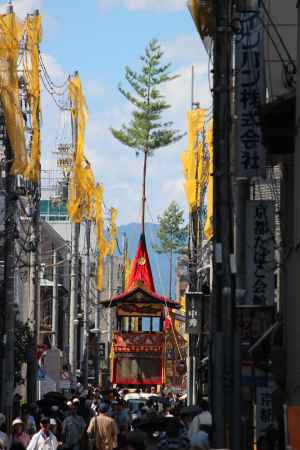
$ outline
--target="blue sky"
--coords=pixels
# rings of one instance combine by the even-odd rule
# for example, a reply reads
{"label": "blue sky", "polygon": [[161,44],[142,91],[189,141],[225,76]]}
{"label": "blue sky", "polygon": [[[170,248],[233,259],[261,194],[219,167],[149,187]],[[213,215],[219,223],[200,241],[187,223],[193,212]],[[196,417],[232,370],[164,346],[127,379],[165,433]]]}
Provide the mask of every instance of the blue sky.
{"label": "blue sky", "polygon": [[[13,4],[19,17],[38,8],[43,16],[44,35],[41,49],[48,72],[56,82],[60,82],[77,69],[80,73],[89,108],[89,118],[86,140],[86,152],[93,166],[97,181],[105,183],[105,204],[115,206],[119,209],[119,223],[124,224],[139,220],[140,206],[140,184],[142,159],[136,158],[133,151],[123,146],[113,139],[109,131],[110,126],[117,127],[129,119],[130,108],[117,89],[118,82],[123,80],[125,64],[138,69],[140,56],[151,38],[157,38],[165,51],[165,61],[172,61],[174,73],[182,75],[163,90],[172,106],[165,118],[173,120],[176,128],[185,131],[186,123],[186,112],[190,105],[190,94],[191,66],[195,65],[196,80],[195,91],[195,98],[200,101],[202,106],[210,106],[211,100],[208,85],[208,59],[185,4],[185,0],[14,0]],[[182,175],[179,154],[187,146],[184,138],[180,143],[160,151],[151,160],[149,167],[148,190],[148,220],[156,219],[172,200],[176,200],[181,206],[185,208],[185,198],[182,185]],[[43,168],[55,168],[55,160],[52,152],[58,142],[64,139],[67,117],[58,110],[49,95],[43,92],[43,119],[42,142]]]}

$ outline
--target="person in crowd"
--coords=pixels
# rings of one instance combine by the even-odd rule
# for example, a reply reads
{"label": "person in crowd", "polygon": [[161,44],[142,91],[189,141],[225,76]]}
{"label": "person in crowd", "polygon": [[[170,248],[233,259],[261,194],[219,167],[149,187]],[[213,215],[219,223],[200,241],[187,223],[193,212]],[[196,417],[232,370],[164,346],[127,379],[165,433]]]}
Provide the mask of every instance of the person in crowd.
{"label": "person in crowd", "polygon": [[165,407],[163,413],[164,417],[174,417],[174,415],[171,407]]}
{"label": "person in crowd", "polygon": [[30,435],[28,436],[33,436],[37,431],[36,423],[34,418],[29,412],[29,408],[27,404],[23,404],[21,408],[21,417],[22,421],[24,424],[24,430]]}
{"label": "person in crowd", "polygon": [[30,437],[28,433],[25,430],[25,425],[21,418],[16,418],[12,423],[12,431],[11,435],[9,439],[9,445],[11,446],[12,443],[17,442],[21,443],[25,448],[27,447],[30,441]]}
{"label": "person in crowd", "polygon": [[96,416],[99,409],[100,405],[103,401],[103,397],[100,392],[100,390],[99,388],[95,388],[94,393],[93,391],[91,402],[90,400],[89,405],[90,415],[91,417]]}
{"label": "person in crowd", "polygon": [[22,444],[18,442],[14,442],[10,447],[9,450],[26,450],[26,449]]}
{"label": "person in crowd", "polygon": [[127,433],[129,430],[129,419],[127,410],[125,410],[123,401],[121,400],[117,400],[119,401],[113,401],[113,404],[112,417],[115,421],[117,425],[120,434],[121,433]]}
{"label": "person in crowd", "polygon": [[61,431],[59,425],[59,424],[55,418],[50,418],[49,427],[50,431],[56,436],[58,442],[60,443],[61,441]]}
{"label": "person in crowd", "polygon": [[0,440],[2,441],[4,450],[8,449],[8,445],[9,439],[7,434],[6,433],[6,418],[4,414],[0,413]]}
{"label": "person in crowd", "polygon": [[95,444],[94,448],[97,450],[112,450],[117,448],[118,442],[118,429],[115,420],[111,417],[108,416],[108,404],[104,403],[99,406],[99,415],[92,418],[87,431],[89,438],[94,440]]}
{"label": "person in crowd", "polygon": [[146,450],[146,443],[147,435],[141,431],[139,430],[135,430],[137,431],[132,431],[124,435],[122,441],[119,446],[119,450]]}
{"label": "person in crowd", "polygon": [[40,421],[40,431],[39,431],[33,435],[29,444],[27,447],[27,450],[57,450],[58,446],[58,442],[56,437],[50,430],[50,420],[46,417],[42,417]]}
{"label": "person in crowd", "polygon": [[86,403],[86,398],[83,396],[82,396],[78,399],[74,399],[75,403],[77,400],[78,410],[78,415],[82,417],[87,424],[92,417],[91,410],[87,408]]}
{"label": "person in crowd", "polygon": [[80,445],[82,437],[83,437],[86,425],[84,420],[78,413],[78,407],[79,403],[78,399],[74,399],[73,402],[68,402],[69,411],[69,415],[64,419],[62,426],[62,439],[65,446],[66,447],[71,450],[80,450]]}
{"label": "person in crowd", "polygon": [[16,393],[13,398],[13,406],[12,417],[19,417],[21,414],[21,404],[22,396],[18,393]]}
{"label": "person in crowd", "polygon": [[62,410],[61,411],[58,405],[52,405],[51,408],[50,412],[50,416],[56,420],[59,426],[61,424],[64,419],[64,414]]}
{"label": "person in crowd", "polygon": [[190,441],[188,437],[186,432],[181,428],[177,420],[173,420],[169,422],[171,423],[166,424],[166,431],[161,434],[157,448],[157,450],[190,450]]}
{"label": "person in crowd", "polygon": [[41,416],[41,412],[39,407],[37,403],[35,402],[30,404],[28,409],[29,411],[29,415],[33,417],[34,421],[34,425],[39,424],[39,420]]}
{"label": "person in crowd", "polygon": [[96,399],[93,399],[90,406],[90,416],[93,417],[97,416],[98,414],[100,405]]}
{"label": "person in crowd", "polygon": [[9,450],[8,443],[8,436],[4,434],[6,433],[1,433],[0,436],[0,449],[7,450]]}
{"label": "person in crowd", "polygon": [[205,431],[209,436],[211,432],[212,422],[212,416],[210,412],[209,411],[208,403],[204,400],[202,400],[200,404],[201,412],[201,413],[194,417],[189,427],[188,435],[190,439],[191,439],[194,434],[199,432],[200,431]]}
{"label": "person in crowd", "polygon": [[191,444],[191,450],[209,450],[210,446],[209,445],[209,438],[207,433],[203,431],[199,431],[193,435],[190,442]]}

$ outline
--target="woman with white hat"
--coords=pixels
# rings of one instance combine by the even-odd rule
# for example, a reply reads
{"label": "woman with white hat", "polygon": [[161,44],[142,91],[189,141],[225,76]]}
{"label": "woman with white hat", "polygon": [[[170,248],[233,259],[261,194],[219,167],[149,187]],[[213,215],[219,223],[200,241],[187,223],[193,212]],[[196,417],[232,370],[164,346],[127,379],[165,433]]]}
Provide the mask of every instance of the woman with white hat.
{"label": "woman with white hat", "polygon": [[26,448],[30,441],[30,437],[25,431],[25,427],[24,423],[21,418],[16,418],[12,423],[12,433],[10,437],[9,448],[13,443],[17,442],[21,444]]}

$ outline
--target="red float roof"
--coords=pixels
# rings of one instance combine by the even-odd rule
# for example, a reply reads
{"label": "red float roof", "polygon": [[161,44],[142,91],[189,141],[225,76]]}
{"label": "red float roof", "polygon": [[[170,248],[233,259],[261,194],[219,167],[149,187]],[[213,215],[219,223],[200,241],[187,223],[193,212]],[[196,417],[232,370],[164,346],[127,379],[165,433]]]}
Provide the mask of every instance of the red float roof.
{"label": "red float roof", "polygon": [[142,285],[148,290],[155,292],[155,288],[152,273],[151,267],[146,245],[145,236],[141,235],[138,246],[136,255],[131,267],[131,270],[126,291],[127,292],[132,290],[138,285]]}
{"label": "red float roof", "polygon": [[[170,308],[179,308],[180,305],[166,297],[159,295],[155,290],[151,267],[146,244],[145,236],[142,234],[140,238],[135,258],[132,264],[127,288],[124,292],[114,297],[110,300],[100,302],[107,306],[114,306],[125,301],[129,302],[133,302],[137,300],[143,303],[160,303]],[[143,295],[143,300],[141,300],[141,295]]]}

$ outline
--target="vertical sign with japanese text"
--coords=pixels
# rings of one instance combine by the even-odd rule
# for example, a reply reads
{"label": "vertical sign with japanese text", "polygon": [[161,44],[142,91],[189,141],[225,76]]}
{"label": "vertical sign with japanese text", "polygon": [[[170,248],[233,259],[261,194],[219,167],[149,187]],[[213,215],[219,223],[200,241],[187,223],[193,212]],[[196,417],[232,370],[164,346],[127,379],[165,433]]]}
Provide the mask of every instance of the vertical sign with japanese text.
{"label": "vertical sign with japanese text", "polygon": [[274,202],[267,200],[261,200],[257,201],[249,201],[247,204],[247,226],[246,231],[247,235],[246,264],[247,269],[246,284],[246,301],[247,305],[273,305],[274,299],[274,272],[275,268],[274,247]]}
{"label": "vertical sign with japanese text", "polygon": [[186,333],[193,335],[198,335],[201,330],[201,306],[202,298],[203,294],[199,292],[190,292],[186,294]]}
{"label": "vertical sign with japanese text", "polygon": [[263,54],[264,44],[262,10],[259,0],[259,5],[256,10],[245,12],[240,15],[241,30],[236,39],[236,95],[237,131],[237,159],[236,175],[243,178],[260,177],[265,177],[265,165],[266,153],[262,143],[262,134],[260,124],[259,111],[261,103],[264,102],[265,96],[264,53]]}
{"label": "vertical sign with japanese text", "polygon": [[272,392],[270,387],[257,387],[256,390],[256,442],[260,438],[263,433],[267,430],[270,425],[272,425]]}

